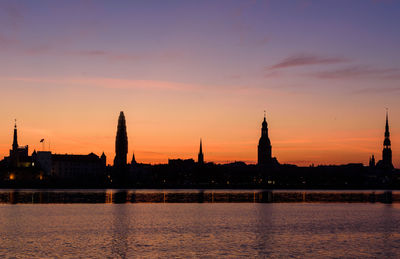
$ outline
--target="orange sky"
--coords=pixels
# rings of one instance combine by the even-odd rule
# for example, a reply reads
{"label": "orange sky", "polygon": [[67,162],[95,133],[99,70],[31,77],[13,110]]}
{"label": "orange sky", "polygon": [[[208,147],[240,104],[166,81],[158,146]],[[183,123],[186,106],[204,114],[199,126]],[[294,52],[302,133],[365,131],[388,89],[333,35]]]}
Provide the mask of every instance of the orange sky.
{"label": "orange sky", "polygon": [[[134,151],[138,162],[149,163],[166,163],[168,158],[197,158],[200,137],[202,137],[206,161],[221,162],[244,161],[255,164],[257,153],[257,146],[264,109],[266,109],[273,154],[282,163],[291,163],[299,165],[320,164],[338,164],[354,162],[367,163],[371,153],[380,159],[384,131],[385,109],[379,107],[379,98],[375,98],[378,106],[363,96],[353,95],[337,97],[333,95],[324,97],[316,93],[298,93],[290,91],[255,89],[244,89],[234,86],[228,91],[210,86],[188,85],[170,82],[116,80],[98,78],[70,79],[56,78],[48,79],[20,78],[2,78],[1,81],[13,86],[4,96],[3,106],[13,107],[12,112],[3,108],[0,113],[6,123],[2,124],[0,130],[1,145],[0,150],[1,157],[6,155],[12,144],[13,118],[17,118],[19,131],[19,145],[30,145],[30,151],[43,149],[38,140],[45,137],[47,150],[50,143],[51,151],[57,153],[74,153],[85,154],[92,152],[97,154],[106,153],[108,163],[112,163],[118,115],[121,109],[126,113],[129,147],[129,161]],[[390,120],[393,148],[393,160],[397,167],[399,159],[399,128],[398,113],[390,110]],[[35,97],[35,86],[38,82],[43,87],[50,86],[47,91]],[[54,83],[61,86],[54,92],[51,88]],[[386,100],[395,104],[396,98]],[[14,96],[19,96],[15,106]]]}
{"label": "orange sky", "polygon": [[242,161],[255,163],[263,113],[266,109],[273,155],[282,163],[291,163],[299,165],[322,164],[367,163],[372,153],[380,160],[384,133],[385,107],[389,112],[394,166],[400,167],[400,50],[400,31],[396,25],[400,3],[395,1],[285,1],[196,1],[152,2],[122,1],[119,5],[100,0],[95,2],[87,1],[33,2],[0,1],[0,158],[8,154],[12,141],[14,119],[18,119],[19,145],[30,145],[30,151],[42,149],[39,139],[46,138],[46,150],[50,146],[52,152],[82,154],[106,152],[108,164],[113,161],[115,137],[119,112],[124,111],[127,121],[129,148],[128,162],[134,151],[138,163],[166,163],[169,158],[196,158],[201,137],[206,161],[223,162]]}

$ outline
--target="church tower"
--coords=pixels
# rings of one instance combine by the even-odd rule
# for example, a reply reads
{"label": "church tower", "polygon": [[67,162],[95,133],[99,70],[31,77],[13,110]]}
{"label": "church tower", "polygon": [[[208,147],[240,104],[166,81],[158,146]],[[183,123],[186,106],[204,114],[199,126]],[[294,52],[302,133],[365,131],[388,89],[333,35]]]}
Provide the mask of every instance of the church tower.
{"label": "church tower", "polygon": [[204,157],[202,149],[202,141],[200,138],[200,145],[198,157],[198,164],[204,164]]}
{"label": "church tower", "polygon": [[258,165],[264,165],[269,164],[272,162],[272,158],[271,149],[272,149],[269,137],[268,136],[268,125],[266,121],[266,116],[264,111],[264,119],[262,123],[261,133],[261,137],[259,141],[258,148]]}
{"label": "church tower", "polygon": [[133,165],[137,165],[136,158],[135,160],[135,155],[136,154],[132,153],[132,158],[131,163],[132,167]]}
{"label": "church tower", "polygon": [[388,117],[388,112],[386,112],[386,117],[385,134],[385,138],[383,144],[382,159],[382,163],[385,169],[393,169],[392,158],[392,154],[391,145],[389,128]]}
{"label": "church tower", "polygon": [[12,149],[10,149],[9,154],[10,154],[9,159],[10,165],[14,167],[18,167],[23,166],[21,167],[26,167],[30,164],[28,154],[28,146],[19,147],[16,120],[15,121],[14,127],[13,138]]}
{"label": "church tower", "polygon": [[16,120],[15,122],[14,129],[13,142],[12,146],[12,150],[17,150],[18,148],[18,142],[17,133],[17,129]]}
{"label": "church tower", "polygon": [[128,143],[127,133],[126,128],[126,124],[125,117],[123,111],[121,111],[119,117],[118,122],[116,139],[115,146],[115,153],[116,153],[114,161],[114,167],[123,168],[125,167],[127,163]]}

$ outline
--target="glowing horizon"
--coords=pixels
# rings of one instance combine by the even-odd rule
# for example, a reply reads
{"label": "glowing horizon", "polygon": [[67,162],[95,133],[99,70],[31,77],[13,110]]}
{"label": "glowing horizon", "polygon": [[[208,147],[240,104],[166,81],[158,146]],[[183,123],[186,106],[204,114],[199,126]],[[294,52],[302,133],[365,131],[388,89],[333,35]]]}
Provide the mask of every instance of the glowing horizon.
{"label": "glowing horizon", "polygon": [[[270,136],[273,147],[273,156],[277,158],[279,162],[303,166],[329,164],[362,163],[367,164],[370,155],[374,154],[378,161],[381,155],[381,150],[371,151],[375,147],[380,145],[384,137],[376,137],[380,132],[376,130],[371,130],[369,134],[375,137],[361,136],[351,136],[346,132],[341,133],[346,136],[342,139],[332,137],[326,139],[322,136],[312,139],[308,138],[300,139],[280,139],[273,142],[273,137],[282,137],[282,135],[276,133],[269,128]],[[36,131],[28,128],[27,133],[29,134],[24,134],[24,129],[18,126],[18,139],[21,146],[30,145],[30,154],[34,150],[39,151],[43,150],[61,154],[87,154],[92,152],[100,156],[102,152],[105,152],[108,164],[112,164],[115,154],[114,150],[115,136],[102,135],[100,139],[109,141],[104,148],[93,140],[99,136],[91,136],[92,141],[86,139],[90,136],[75,136],[75,138],[66,140],[63,144],[63,148],[59,148],[59,141],[46,138],[44,143],[40,143],[40,136],[44,136],[41,131]],[[170,141],[162,141],[158,136],[152,136],[158,141],[162,142],[164,145],[157,145],[153,143],[146,143],[136,136],[129,138],[129,123],[127,121],[129,150],[128,155],[128,161],[130,162],[134,151],[137,162],[154,164],[167,163],[169,159],[175,159],[179,158],[186,159],[192,158],[196,160],[198,152],[200,138],[191,140],[187,137],[184,145],[174,146],[174,142]],[[237,142],[219,142],[217,137],[215,140],[216,143],[207,141],[205,146],[205,138],[201,137],[203,140],[203,151],[208,162],[225,163],[240,161],[252,164],[256,164],[258,138],[252,141],[243,134],[237,134],[242,136],[243,141]],[[3,156],[8,155],[8,149],[11,149],[13,126],[9,132],[10,144],[7,150],[2,150]],[[27,137],[23,135],[28,135],[29,143],[20,143]],[[297,160],[290,160],[291,156],[300,158]],[[304,158],[302,161],[298,153],[302,153]],[[261,119],[259,122],[259,132],[261,128]],[[144,147],[143,149],[135,148],[135,146]],[[353,161],[354,157],[359,158],[359,160]],[[131,143],[131,139],[135,139],[135,143]],[[71,152],[71,150],[79,150],[76,152]],[[254,132],[248,134],[256,135]],[[152,137],[147,135],[147,139]],[[280,160],[280,155],[284,158]],[[353,155],[346,158],[349,154]],[[236,135],[233,132],[232,137]],[[347,145],[342,142],[348,142]],[[315,155],[319,152],[319,156]],[[58,136],[53,134],[49,135]]]}
{"label": "glowing horizon", "polygon": [[197,158],[200,138],[203,138],[204,161],[222,163],[240,161],[256,163],[263,111],[266,110],[273,156],[281,163],[289,163],[303,166],[323,164],[367,163],[373,153],[377,160],[381,159],[385,120],[385,107],[389,108],[389,118],[394,166],[400,168],[400,105],[398,101],[400,90],[400,32],[395,25],[398,19],[399,1],[326,1],[267,1],[175,2],[138,2],[122,1],[117,5],[105,1],[87,2],[76,1],[60,2],[44,1],[34,2],[3,1],[0,5],[0,85],[1,93],[0,158],[7,156],[11,147],[14,118],[18,119],[19,145],[29,145],[30,151],[43,149],[39,139],[46,138],[46,146],[50,143],[52,152],[82,154],[106,152],[107,163],[112,163],[115,153],[114,148],[118,114],[123,109],[127,120],[129,162],[134,151],[137,162],[146,163],[166,163],[169,158]]}

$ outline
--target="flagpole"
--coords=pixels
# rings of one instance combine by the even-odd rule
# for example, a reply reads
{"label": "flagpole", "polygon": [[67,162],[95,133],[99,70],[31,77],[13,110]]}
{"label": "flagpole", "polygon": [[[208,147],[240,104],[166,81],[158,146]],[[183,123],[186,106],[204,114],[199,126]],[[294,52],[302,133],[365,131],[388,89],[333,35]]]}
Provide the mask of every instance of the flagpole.
{"label": "flagpole", "polygon": [[45,139],[41,139],[40,142],[41,144],[42,142],[42,151],[44,151],[45,147]]}

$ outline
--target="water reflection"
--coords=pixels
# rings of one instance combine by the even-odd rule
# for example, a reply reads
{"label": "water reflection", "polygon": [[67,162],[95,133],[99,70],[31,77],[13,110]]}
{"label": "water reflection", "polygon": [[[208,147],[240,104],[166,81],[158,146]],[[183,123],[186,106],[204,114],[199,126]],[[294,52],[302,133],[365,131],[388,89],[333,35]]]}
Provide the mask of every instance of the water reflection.
{"label": "water reflection", "polygon": [[395,252],[397,251],[393,251],[393,246],[389,244],[394,234],[396,234],[394,228],[394,224],[398,224],[397,223],[393,214],[393,205],[391,204],[387,204],[382,210],[382,220],[380,228],[382,229],[382,235],[381,242],[382,242],[381,246],[383,247],[382,251],[384,251],[384,258],[395,258],[396,253]]}
{"label": "water reflection", "polygon": [[0,203],[16,204],[23,203],[114,203],[118,204],[129,203],[232,203],[269,203],[304,202],[308,203],[317,202],[368,202],[372,203],[377,202],[390,204],[400,202],[400,191],[327,191],[315,191],[277,190],[273,191],[269,190],[2,190],[0,193]]}
{"label": "water reflection", "polygon": [[[400,258],[400,204],[366,203],[310,203],[306,202],[292,203],[268,203],[252,202],[263,199],[260,192],[250,191],[242,191],[246,197],[251,197],[250,202],[215,204],[210,202],[198,203],[173,203],[163,204],[164,193],[168,203],[171,193],[187,193],[180,191],[156,192],[152,190],[108,190],[96,192],[95,197],[103,196],[104,201],[123,203],[110,206],[106,204],[45,204],[40,206],[26,204],[8,205],[0,204],[0,258],[133,258],[137,257],[150,258],[287,258]],[[144,204],[131,204],[132,199],[142,199],[145,194],[149,194],[152,198],[160,199],[158,203]],[[226,191],[204,191],[204,200],[226,193]],[[299,191],[291,194],[290,198],[297,197],[307,200],[308,192]],[[26,196],[23,191],[18,191],[14,201],[21,201]],[[272,192],[273,200],[283,194]],[[375,197],[382,196],[384,192],[375,191]],[[240,192],[237,192],[229,197],[232,201]],[[46,200],[47,194],[43,192],[41,200]],[[396,201],[396,192],[392,192],[392,198]],[[40,200],[39,195],[33,194],[34,199]]]}
{"label": "water reflection", "polygon": [[[255,240],[255,244],[258,258],[268,258],[272,250],[274,249],[271,244],[273,244],[273,220],[272,222],[273,216],[273,207],[271,206],[266,207],[261,205],[262,204],[257,204],[255,208],[256,209],[256,213]],[[268,195],[263,199],[267,199],[269,197]]]}
{"label": "water reflection", "polygon": [[[128,240],[130,228],[130,223],[131,217],[129,216],[128,207],[119,204],[118,206],[113,206],[112,211],[113,222],[112,225],[112,234],[111,247],[112,257],[117,258],[127,258],[128,244]],[[113,197],[117,196],[117,203],[126,203],[127,192],[119,192]]]}

